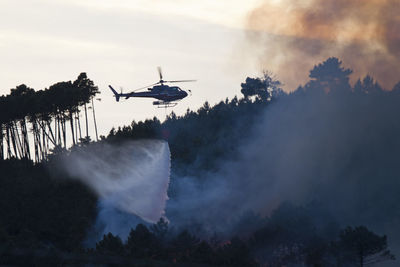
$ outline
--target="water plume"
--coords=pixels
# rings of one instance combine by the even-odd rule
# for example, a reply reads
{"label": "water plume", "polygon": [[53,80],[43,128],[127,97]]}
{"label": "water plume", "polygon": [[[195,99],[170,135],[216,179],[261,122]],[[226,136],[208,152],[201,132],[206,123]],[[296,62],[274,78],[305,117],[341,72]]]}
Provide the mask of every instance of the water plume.
{"label": "water plume", "polygon": [[92,145],[88,147],[75,149],[71,154],[63,160],[64,167],[70,175],[88,185],[99,197],[99,207],[98,222],[109,232],[116,232],[123,237],[127,235],[130,228],[135,226],[131,220],[138,221],[137,216],[149,223],[155,223],[163,216],[166,203],[170,169],[170,153],[168,143],[160,140],[141,140],[115,145],[101,143]]}

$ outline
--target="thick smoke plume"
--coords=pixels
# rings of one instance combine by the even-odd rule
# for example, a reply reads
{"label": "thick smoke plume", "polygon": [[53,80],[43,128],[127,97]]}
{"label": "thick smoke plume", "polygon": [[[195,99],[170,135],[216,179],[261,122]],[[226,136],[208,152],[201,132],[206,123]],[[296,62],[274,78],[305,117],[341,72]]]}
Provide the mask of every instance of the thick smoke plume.
{"label": "thick smoke plume", "polygon": [[350,90],[326,94],[322,88],[318,91],[298,92],[279,98],[268,105],[263,115],[259,117],[257,125],[246,134],[247,138],[237,145],[234,159],[224,161],[216,171],[210,172],[192,171],[197,177],[175,178],[172,183],[175,195],[167,202],[167,216],[174,225],[201,225],[206,235],[215,232],[230,236],[248,233],[257,228],[257,221],[247,211],[252,211],[263,216],[267,216],[282,203],[288,202],[298,205],[312,207],[313,219],[327,223],[331,220],[343,227],[347,225],[365,225],[378,233],[388,234],[391,246],[398,254],[400,245],[400,232],[398,228],[400,201],[399,195],[400,189],[400,165],[398,161],[400,122],[398,118],[400,96],[398,92],[354,93]]}
{"label": "thick smoke plume", "polygon": [[314,64],[332,56],[341,58],[350,67],[356,71],[353,77],[357,78],[369,74],[378,79],[389,90],[399,80],[400,66],[400,2],[396,0],[310,0],[306,1],[286,0],[276,1],[264,0],[262,4],[256,8],[248,15],[247,26],[248,31],[247,38],[251,45],[256,47],[261,54],[260,60],[263,67],[277,73],[286,85],[286,90],[293,91],[300,82],[304,82],[307,78],[304,74],[304,70],[311,69]]}
{"label": "thick smoke plume", "polygon": [[125,143],[120,145],[96,144],[82,149],[78,148],[63,160],[64,167],[71,176],[80,180],[94,190],[99,197],[99,212],[97,226],[103,228],[104,233],[112,232],[124,238],[140,219],[138,217],[150,223],[155,223],[163,216],[167,198],[167,191],[169,183],[170,165],[170,157],[169,146],[165,141],[153,140],[144,140]]}

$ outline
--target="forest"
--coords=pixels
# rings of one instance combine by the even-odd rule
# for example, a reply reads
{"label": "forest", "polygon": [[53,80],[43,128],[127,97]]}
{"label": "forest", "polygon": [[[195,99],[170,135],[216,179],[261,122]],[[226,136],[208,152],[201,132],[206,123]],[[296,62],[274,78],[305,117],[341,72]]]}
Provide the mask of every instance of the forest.
{"label": "forest", "polygon": [[[93,264],[103,266],[354,266],[393,266],[400,251],[399,210],[399,181],[400,169],[397,158],[399,147],[400,121],[397,116],[400,110],[400,82],[392,88],[385,89],[369,75],[350,84],[351,69],[345,69],[338,58],[329,58],[310,69],[308,82],[289,94],[284,92],[279,81],[266,71],[262,77],[248,77],[241,85],[241,96],[225,100],[212,106],[207,102],[196,111],[189,110],[181,117],[171,112],[164,121],[154,118],[113,129],[105,136],[90,138],[88,127],[89,107],[93,110],[92,117],[95,123],[94,99],[100,91],[84,72],[73,82],[59,82],[40,92],[22,84],[11,90],[9,95],[0,97],[0,214],[0,265],[61,266]],[[171,151],[171,180],[165,217],[153,224],[143,222],[132,226],[128,238],[124,239],[112,233],[104,234],[93,247],[85,247],[85,241],[96,220],[98,210],[96,193],[56,167],[60,156],[73,157],[71,151],[102,143],[113,145],[139,139],[166,139]],[[187,192],[189,182],[202,189]],[[72,142],[67,143],[67,130]],[[224,185],[223,189],[217,188],[219,183]],[[80,122],[82,112],[84,127]]]}
{"label": "forest", "polygon": [[[90,79],[88,79],[86,73],[81,73],[74,82],[60,82],[55,84],[44,90],[36,91],[23,84],[11,89],[9,95],[0,97],[0,123],[2,130],[0,133],[0,160],[13,158],[26,159],[31,159],[37,162],[44,160],[51,151],[60,148],[67,149],[67,125],[69,122],[72,146],[89,138],[88,126],[88,104],[91,103],[90,107],[93,111],[93,117],[95,121],[94,103],[93,98],[100,92]],[[83,106],[85,118],[85,132],[83,133],[80,120],[80,113]],[[31,148],[30,143],[33,143],[34,150],[31,154]],[[27,133],[32,131],[32,137]],[[96,127],[96,139],[97,137],[97,129]]]}

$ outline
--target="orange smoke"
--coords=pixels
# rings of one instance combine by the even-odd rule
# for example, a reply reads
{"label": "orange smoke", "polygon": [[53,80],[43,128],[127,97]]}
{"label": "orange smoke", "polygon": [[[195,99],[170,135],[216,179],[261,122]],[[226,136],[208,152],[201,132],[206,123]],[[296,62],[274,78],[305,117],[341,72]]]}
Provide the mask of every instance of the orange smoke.
{"label": "orange smoke", "polygon": [[355,70],[352,79],[356,79],[367,74],[371,75],[387,88],[391,87],[400,80],[400,0],[308,0],[302,1],[290,0],[272,1],[264,0],[264,3],[249,13],[247,22],[248,38],[252,45],[262,49],[262,55],[261,60],[263,67],[276,72],[286,85],[288,90],[294,90],[300,83],[304,83],[307,79],[308,71],[316,64],[332,56],[338,57],[344,61],[345,65]]}

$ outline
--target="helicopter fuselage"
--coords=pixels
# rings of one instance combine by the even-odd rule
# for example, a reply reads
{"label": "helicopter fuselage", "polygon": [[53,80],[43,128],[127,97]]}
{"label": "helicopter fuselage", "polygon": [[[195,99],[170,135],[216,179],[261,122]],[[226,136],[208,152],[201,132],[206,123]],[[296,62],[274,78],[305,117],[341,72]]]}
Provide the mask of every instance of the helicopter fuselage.
{"label": "helicopter fuselage", "polygon": [[115,94],[119,97],[117,98],[123,97],[127,99],[131,97],[154,98],[160,100],[164,102],[168,102],[180,100],[186,97],[188,94],[187,92],[183,90],[176,86],[160,85],[156,86],[152,87],[154,88],[148,88],[148,92],[136,92]]}
{"label": "helicopter fuselage", "polygon": [[187,92],[186,92],[182,90],[178,87],[171,87],[167,85],[161,85],[159,86],[154,86],[153,88],[149,88],[147,92],[134,92],[126,94],[125,98],[136,97],[142,97],[153,98],[164,101],[165,102],[169,102],[183,99],[184,98],[188,95]]}
{"label": "helicopter fuselage", "polygon": [[[109,87],[115,96],[117,103],[122,96],[126,99],[131,97],[135,97],[154,98],[161,101],[154,101],[153,105],[168,107],[173,107],[178,103],[172,103],[172,101],[177,101],[182,99],[189,95],[188,93],[177,86],[169,86],[164,83],[192,82],[197,80],[181,80],[167,81],[163,80],[162,72],[160,67],[158,67],[159,77],[160,75],[160,80],[154,84],[145,87],[137,89],[129,93],[118,93],[110,84]],[[136,92],[147,88],[147,91],[141,92]],[[150,88],[149,86],[154,86]],[[190,90],[187,91],[191,92]]]}

